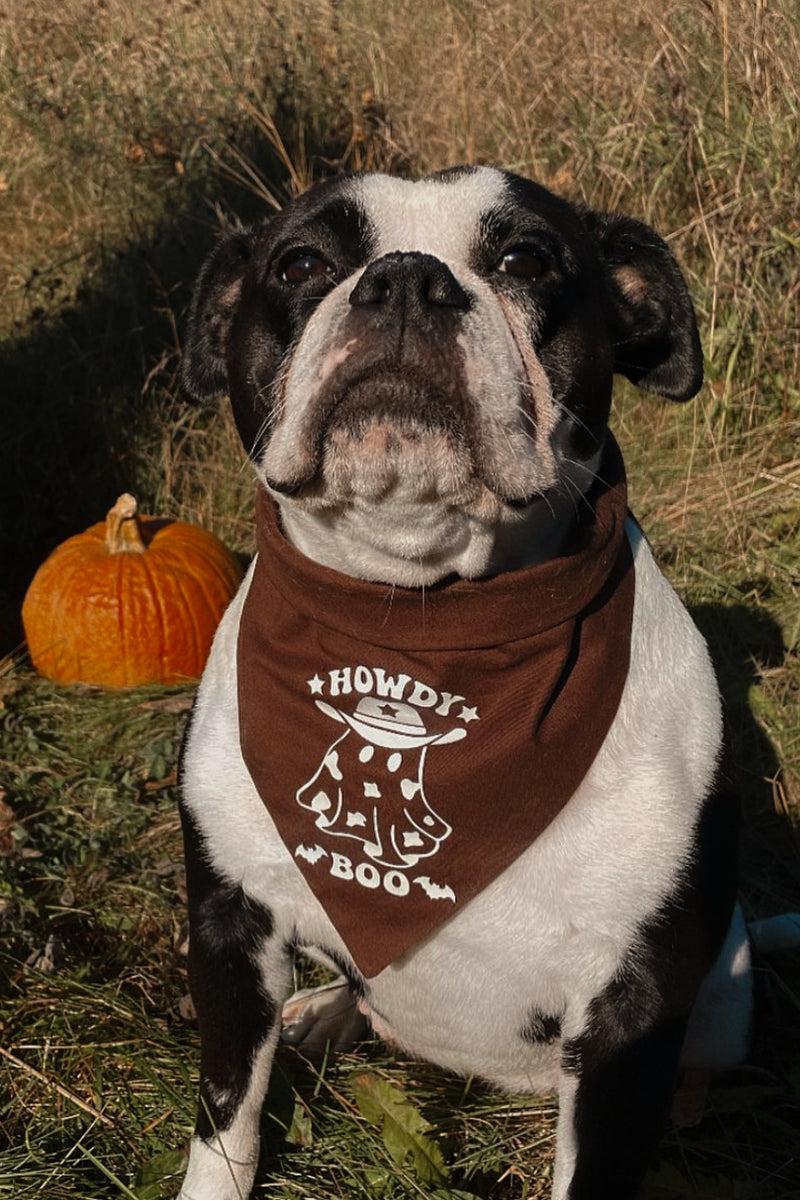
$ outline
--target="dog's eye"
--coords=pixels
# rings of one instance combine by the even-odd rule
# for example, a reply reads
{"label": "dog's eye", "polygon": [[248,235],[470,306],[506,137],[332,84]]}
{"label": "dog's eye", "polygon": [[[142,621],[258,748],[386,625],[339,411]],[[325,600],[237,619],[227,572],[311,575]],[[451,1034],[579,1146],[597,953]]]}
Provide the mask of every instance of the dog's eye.
{"label": "dog's eye", "polygon": [[505,253],[500,260],[497,267],[498,271],[522,279],[535,279],[547,272],[548,266],[545,256],[533,247],[519,246],[513,248]]}
{"label": "dog's eye", "polygon": [[282,279],[289,284],[301,284],[314,279],[331,278],[333,274],[333,268],[320,256],[310,251],[303,251],[289,258],[284,264],[281,275]]}

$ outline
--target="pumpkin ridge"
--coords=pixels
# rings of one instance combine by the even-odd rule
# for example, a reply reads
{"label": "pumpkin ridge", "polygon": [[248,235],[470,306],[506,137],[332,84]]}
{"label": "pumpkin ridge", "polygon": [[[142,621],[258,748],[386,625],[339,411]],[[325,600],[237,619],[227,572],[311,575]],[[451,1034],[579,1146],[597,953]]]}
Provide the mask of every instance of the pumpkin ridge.
{"label": "pumpkin ridge", "polygon": [[196,582],[204,603],[209,613],[214,611],[218,594],[223,596],[226,592],[227,588],[226,582],[217,569],[215,564],[216,577],[212,578],[206,577],[202,579],[198,579]]}
{"label": "pumpkin ridge", "polygon": [[125,685],[129,685],[129,648],[127,644],[127,604],[128,598],[127,591],[126,566],[129,560],[126,556],[120,554],[118,563],[116,573],[116,603],[117,607],[116,616],[120,634],[122,676]]}
{"label": "pumpkin ridge", "polygon": [[148,544],[146,551],[140,558],[143,573],[147,581],[149,592],[153,600],[158,616],[158,629],[160,636],[160,643],[158,650],[157,661],[163,663],[166,655],[169,642],[168,615],[162,600],[160,588],[154,576],[148,556],[150,549]]}
{"label": "pumpkin ridge", "polygon": [[[181,575],[175,575],[175,582],[185,611],[191,619],[194,647],[194,656],[196,660],[200,660],[202,656],[201,652],[202,638],[195,610],[194,596],[188,595]],[[213,611],[209,605],[209,615],[213,621]],[[192,579],[194,583],[194,575]]]}
{"label": "pumpkin ridge", "polygon": [[217,600],[226,608],[239,586],[243,575],[238,560],[228,548],[208,530],[178,522],[169,543],[164,542],[155,547],[160,553],[165,566],[169,564],[176,574],[186,575],[203,594],[210,608],[216,612]]}
{"label": "pumpkin ridge", "polygon": [[[224,594],[228,593],[232,584],[235,582],[232,577],[234,572],[227,569],[229,565],[226,560],[224,566],[218,561],[209,561],[207,565],[213,570],[216,579],[214,580],[220,584],[220,592]],[[234,587],[238,590],[238,583],[234,583]]]}
{"label": "pumpkin ridge", "polygon": [[[80,578],[80,564],[75,552],[76,548],[72,547],[69,556],[71,569],[69,579],[71,594]],[[63,639],[54,639],[55,643],[58,648],[59,671],[68,670],[69,657]],[[74,655],[76,666],[75,670],[78,678],[82,678],[84,671],[84,656],[82,646],[79,641],[75,647]],[[72,608],[72,599],[70,594],[69,607]]]}

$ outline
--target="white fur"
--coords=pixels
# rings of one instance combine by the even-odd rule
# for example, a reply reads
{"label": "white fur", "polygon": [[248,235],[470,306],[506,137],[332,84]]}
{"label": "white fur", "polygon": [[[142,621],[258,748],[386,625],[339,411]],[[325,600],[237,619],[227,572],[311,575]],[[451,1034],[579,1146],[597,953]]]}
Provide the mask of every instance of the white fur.
{"label": "white fur", "polygon": [[378,216],[376,256],[398,251],[412,251],[433,255],[452,268],[463,266],[476,242],[482,215],[498,208],[505,201],[506,185],[503,175],[491,167],[470,170],[461,177],[457,186],[435,178],[409,181],[378,174],[366,176],[358,181],[358,195],[370,215]]}

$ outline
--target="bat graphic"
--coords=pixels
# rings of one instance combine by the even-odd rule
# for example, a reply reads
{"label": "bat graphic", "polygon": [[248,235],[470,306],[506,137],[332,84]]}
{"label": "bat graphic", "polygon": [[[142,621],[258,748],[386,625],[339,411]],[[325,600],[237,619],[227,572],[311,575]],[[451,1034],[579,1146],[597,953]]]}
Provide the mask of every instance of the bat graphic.
{"label": "bat graphic", "polygon": [[455,903],[456,897],[451,887],[438,885],[427,876],[414,877],[413,882],[420,885],[430,899],[447,899]]}
{"label": "bat graphic", "polygon": [[295,856],[308,862],[309,864],[314,865],[322,858],[328,856],[328,852],[318,844],[312,847],[308,847],[300,843],[295,850]]}

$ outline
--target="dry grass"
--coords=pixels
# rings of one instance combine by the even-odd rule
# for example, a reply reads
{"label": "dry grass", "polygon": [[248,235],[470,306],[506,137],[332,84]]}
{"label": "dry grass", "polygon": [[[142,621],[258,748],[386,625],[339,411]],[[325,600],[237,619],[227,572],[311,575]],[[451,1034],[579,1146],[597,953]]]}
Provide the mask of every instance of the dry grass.
{"label": "dry grass", "polygon": [[[497,1],[233,0],[5,0],[0,13],[0,378],[0,557],[0,642],[13,651],[19,640],[19,601],[35,565],[54,542],[97,519],[120,490],[135,490],[145,506],[208,523],[238,549],[250,548],[251,482],[228,414],[186,408],[176,389],[183,313],[197,264],[221,225],[252,217],[325,173],[346,167],[390,169],[413,174],[463,160],[501,162],[593,206],[622,209],[651,221],[668,237],[689,274],[702,326],[708,381],[696,403],[679,410],[620,388],[614,421],[629,462],[633,503],[672,579],[688,599],[717,659],[743,773],[747,816],[744,900],[759,915],[797,906],[800,775],[800,313],[800,186],[796,164],[800,87],[800,24],[796,0],[554,0]],[[173,771],[186,694],[107,695],[57,689],[34,677],[19,651],[0,661],[0,920],[7,935],[0,1063],[0,1134],[9,1143],[0,1171],[0,1196],[158,1199],[175,1194],[191,1115],[196,1034],[185,1010],[183,899]],[[787,1200],[799,1193],[800,970],[790,955],[763,970],[773,998],[751,1068],[713,1090],[707,1119],[696,1131],[670,1132],[646,1196]],[[272,1091],[265,1130],[275,1173],[263,1196],[434,1195],[407,1165],[400,1168],[354,1108],[349,1060],[316,1074],[289,1055]],[[553,1106],[502,1100],[421,1067],[373,1055],[370,1065],[424,1111],[445,1146],[449,1182],[435,1194],[545,1198],[552,1156]]]}

